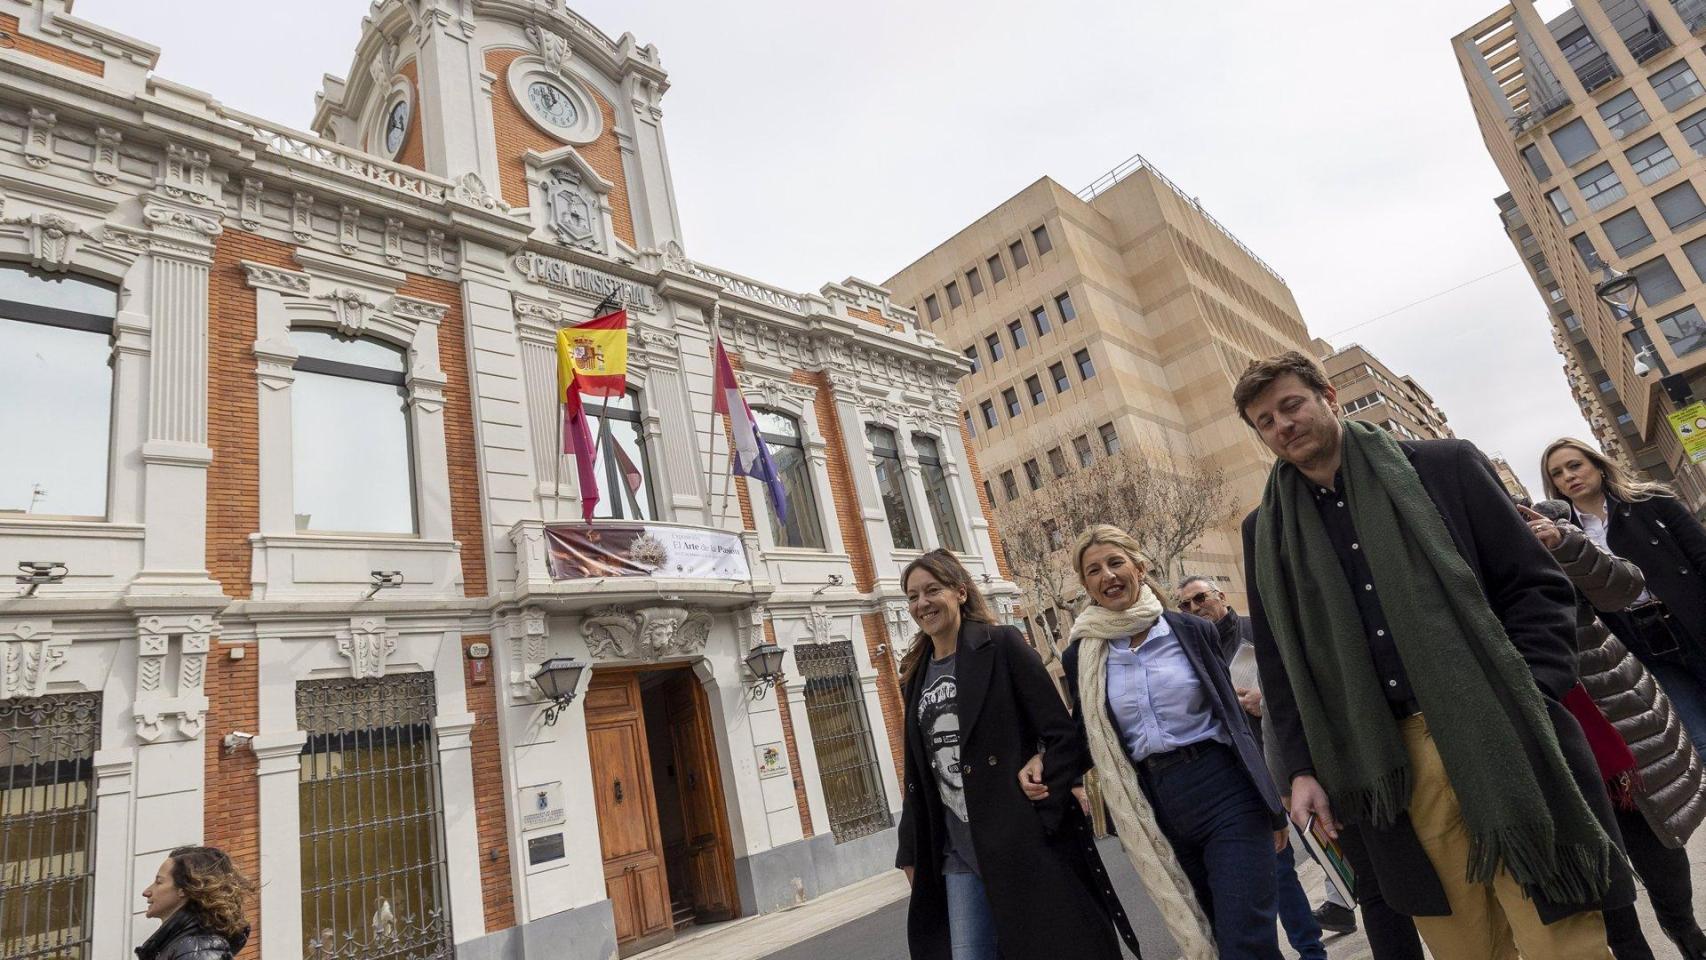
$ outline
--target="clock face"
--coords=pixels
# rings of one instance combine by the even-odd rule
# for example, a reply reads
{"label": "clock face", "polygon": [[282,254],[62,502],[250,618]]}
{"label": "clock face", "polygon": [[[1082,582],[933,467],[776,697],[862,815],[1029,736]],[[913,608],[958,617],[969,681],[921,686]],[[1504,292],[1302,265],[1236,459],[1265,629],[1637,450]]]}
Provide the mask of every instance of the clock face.
{"label": "clock face", "polygon": [[532,83],[528,88],[528,97],[531,104],[543,118],[553,125],[565,129],[573,127],[578,119],[578,114],[573,101],[569,94],[560,87],[547,81],[540,80]]}
{"label": "clock face", "polygon": [[394,155],[400,150],[408,128],[410,108],[407,100],[398,100],[389,109],[386,116],[383,139],[386,154]]}

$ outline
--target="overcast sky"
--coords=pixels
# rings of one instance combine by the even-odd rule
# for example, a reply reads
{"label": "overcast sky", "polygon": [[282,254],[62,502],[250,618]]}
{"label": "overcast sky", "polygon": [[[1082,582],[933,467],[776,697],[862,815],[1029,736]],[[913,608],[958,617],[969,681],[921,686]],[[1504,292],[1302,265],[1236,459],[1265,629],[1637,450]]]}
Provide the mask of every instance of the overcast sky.
{"label": "overcast sky", "polygon": [[[701,260],[801,291],[853,274],[878,283],[1042,175],[1078,189],[1135,153],[1143,154],[1287,278],[1311,331],[1339,346],[1358,341],[1433,393],[1459,435],[1507,458],[1536,493],[1539,451],[1555,435],[1589,433],[1567,389],[1540,297],[1520,266],[1353,330],[1359,324],[1519,261],[1499,224],[1492,198],[1506,191],[1479,138],[1449,39],[1496,9],[1499,0],[1445,0],[1397,4],[1355,2],[1166,4],[1112,0],[935,2],[870,0],[855,6],[757,0],[579,0],[576,10],[614,38],[626,31],[658,47],[673,87],[664,100],[666,133],[688,254]],[[306,128],[322,73],[347,74],[365,0],[296,0],[289,4],[199,0],[79,0],[76,14],[163,47],[158,73],[250,113]]]}

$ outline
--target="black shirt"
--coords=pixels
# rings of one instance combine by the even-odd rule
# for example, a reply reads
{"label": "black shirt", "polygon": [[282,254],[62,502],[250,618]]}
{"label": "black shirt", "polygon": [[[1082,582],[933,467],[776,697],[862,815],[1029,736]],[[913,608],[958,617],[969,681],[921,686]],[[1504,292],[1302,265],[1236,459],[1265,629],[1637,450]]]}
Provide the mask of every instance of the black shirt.
{"label": "black shirt", "polygon": [[[1389,632],[1367,556],[1361,545],[1344,496],[1337,492],[1310,483],[1310,490],[1354,597],[1383,693],[1388,701],[1396,706],[1416,699],[1394,641]],[[1335,474],[1334,486],[1343,489],[1342,474]]]}

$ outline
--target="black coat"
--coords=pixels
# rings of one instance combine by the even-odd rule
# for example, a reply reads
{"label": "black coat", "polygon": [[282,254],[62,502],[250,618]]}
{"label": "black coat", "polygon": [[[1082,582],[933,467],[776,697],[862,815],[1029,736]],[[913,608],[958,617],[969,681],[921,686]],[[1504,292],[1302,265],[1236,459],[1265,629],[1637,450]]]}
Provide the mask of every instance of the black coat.
{"label": "black coat", "polygon": [[230,960],[246,944],[248,933],[247,929],[230,938],[208,930],[189,908],[181,908],[170,917],[140,946],[134,950],[139,960]]}
{"label": "black coat", "polygon": [[[1611,839],[1621,848],[1622,840],[1596,764],[1580,726],[1561,699],[1578,682],[1575,648],[1575,592],[1567,578],[1525,525],[1486,457],[1466,440],[1400,441],[1461,555],[1468,564],[1513,645],[1524,658],[1543,697],[1565,759],[1587,803]],[[1388,829],[1357,825],[1386,901],[1397,911],[1414,916],[1442,916],[1450,913],[1443,887],[1405,814]],[[1243,535],[1250,615],[1266,704],[1287,772],[1291,776],[1314,771],[1291,685],[1265,616],[1256,575],[1254,537],[1259,508],[1244,520]],[[1624,906],[1634,902],[1633,878],[1621,856],[1614,858],[1614,884],[1601,904],[1558,904],[1535,897],[1542,920],[1549,923],[1582,910]]]}
{"label": "black coat", "polygon": [[[1086,745],[1040,659],[1015,628],[967,622],[960,630],[956,668],[964,789],[975,856],[992,910],[1002,955],[1013,960],[1058,956],[1104,960],[1120,960],[1120,947],[1111,918],[1117,907],[1091,839],[1087,823],[1070,791],[1089,765]],[[951,953],[945,882],[942,872],[944,810],[917,715],[926,667],[922,664],[905,690],[905,780],[896,866],[915,868],[907,927],[913,960],[949,960]],[[1017,775],[1040,745],[1045,747],[1044,778],[1051,795],[1035,804],[1021,792]]]}
{"label": "black coat", "polygon": [[[1635,563],[1645,579],[1646,589],[1673,613],[1672,625],[1687,634],[1677,639],[1686,646],[1689,640],[1696,655],[1706,655],[1706,530],[1679,500],[1664,495],[1625,504],[1608,493],[1606,540],[1612,554]],[[1644,654],[1644,646],[1629,621],[1613,612],[1606,620],[1637,654]],[[1576,522],[1580,526],[1580,514],[1572,510]]]}
{"label": "black coat", "polygon": [[[1277,790],[1264,760],[1261,747],[1252,731],[1251,717],[1242,709],[1231,683],[1221,637],[1214,623],[1190,614],[1169,612],[1162,614],[1175,635],[1208,695],[1209,706],[1214,716],[1233,738],[1233,746],[1254,788],[1266,806],[1274,829],[1283,828],[1287,820]],[[1068,690],[1079,728],[1083,730],[1083,711],[1079,708],[1078,671],[1080,644],[1074,643],[1062,657]],[[1237,642],[1230,647],[1236,653]]]}

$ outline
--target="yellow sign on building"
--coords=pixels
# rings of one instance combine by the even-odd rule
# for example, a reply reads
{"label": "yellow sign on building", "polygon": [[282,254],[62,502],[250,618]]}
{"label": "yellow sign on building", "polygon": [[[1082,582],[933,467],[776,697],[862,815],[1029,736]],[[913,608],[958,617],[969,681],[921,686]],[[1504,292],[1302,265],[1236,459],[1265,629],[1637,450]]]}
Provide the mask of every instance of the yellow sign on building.
{"label": "yellow sign on building", "polygon": [[1670,425],[1680,441],[1687,456],[1692,463],[1706,462],[1706,402],[1696,402],[1668,416]]}

